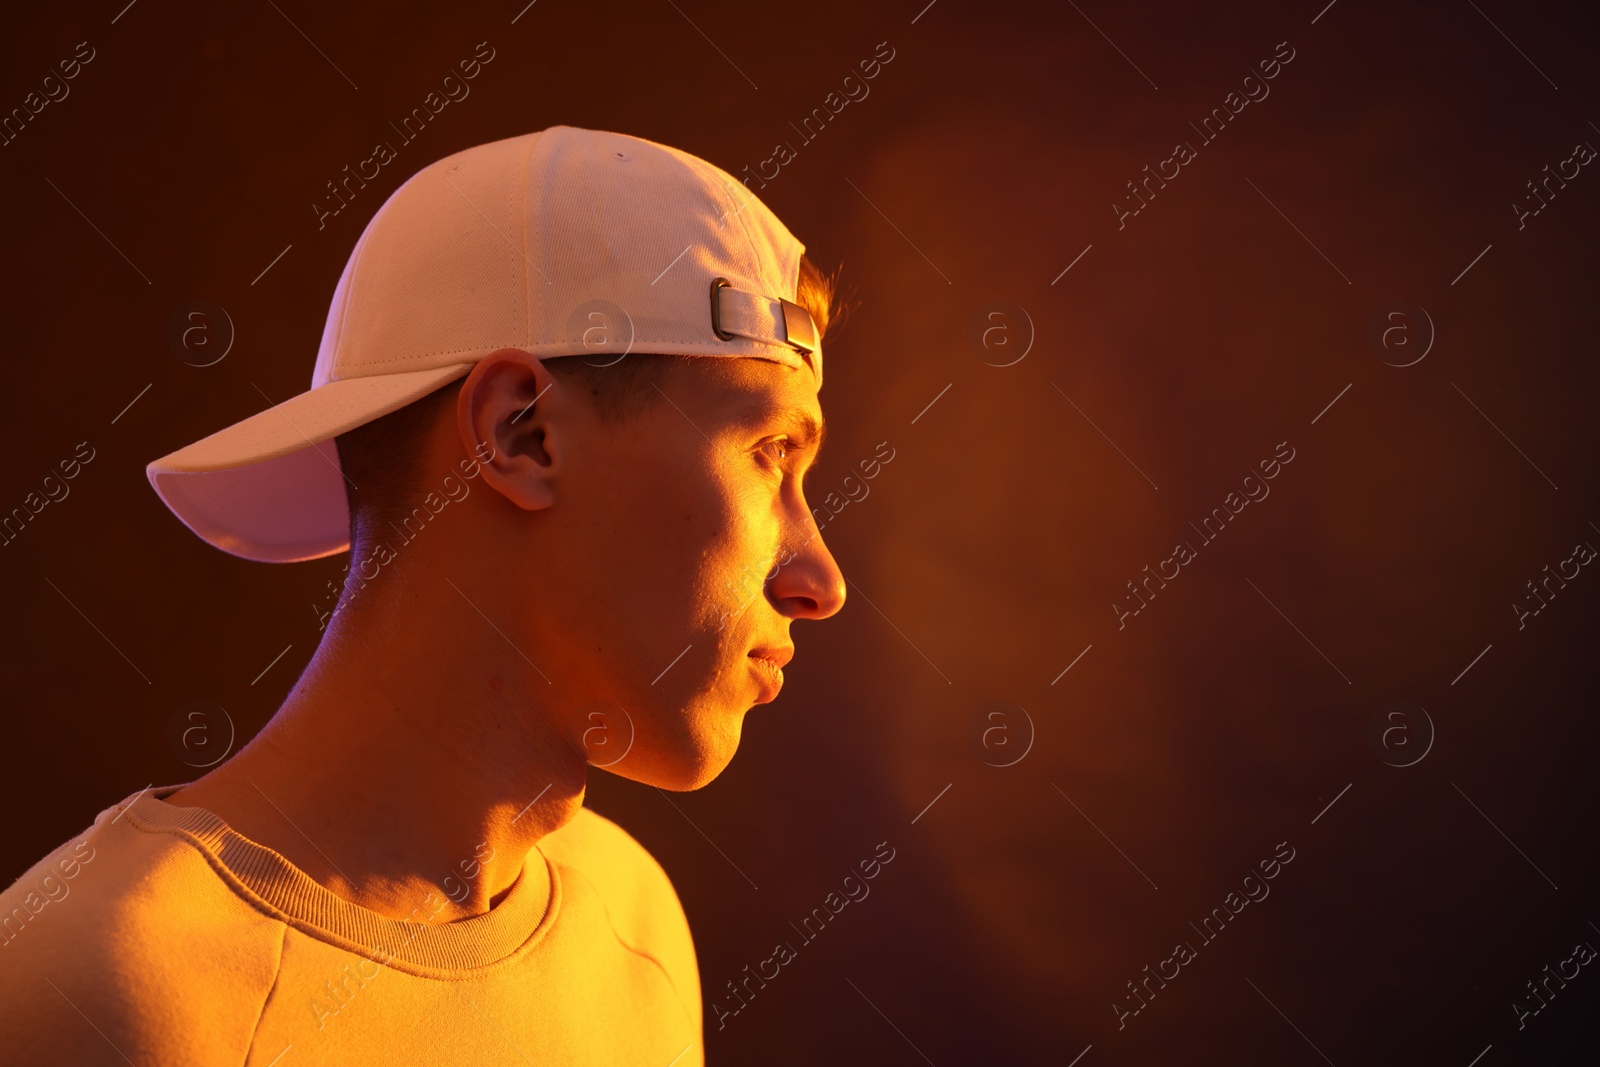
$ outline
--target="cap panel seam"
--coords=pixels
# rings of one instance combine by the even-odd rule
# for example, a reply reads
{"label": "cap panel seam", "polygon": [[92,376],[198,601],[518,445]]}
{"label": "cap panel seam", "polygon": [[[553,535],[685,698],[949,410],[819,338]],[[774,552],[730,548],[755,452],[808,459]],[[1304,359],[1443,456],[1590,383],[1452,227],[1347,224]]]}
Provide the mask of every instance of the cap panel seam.
{"label": "cap panel seam", "polygon": [[[731,186],[723,186],[722,181],[724,177],[729,177],[723,171],[709,165],[718,186],[729,199],[734,202],[737,209],[735,213],[738,218],[741,231],[744,235],[748,253],[758,268],[761,264],[764,257],[758,254],[756,244],[744,215],[745,209],[759,202],[750,191],[735,180]],[[750,196],[752,203],[739,206],[738,201],[741,196]],[[743,193],[728,192],[730,188],[743,189]]]}
{"label": "cap panel seam", "polygon": [[[358,278],[363,273],[361,269],[370,238],[376,228],[369,221],[360,237],[352,254],[350,266],[350,284],[345,286],[339,311],[339,324],[328,372],[330,381],[336,380],[335,371],[340,367],[343,350],[343,340],[349,325],[348,309]],[[380,214],[387,202],[379,208]]]}
{"label": "cap panel seam", "polygon": [[[691,154],[684,154],[699,178],[718,192],[733,210],[731,214],[737,219],[739,228],[744,237],[747,263],[742,265],[743,269],[760,268],[762,257],[757,254],[756,244],[743,217],[744,211],[749,205],[741,206],[734,202],[735,198],[723,184],[723,178],[728,176],[709,162]],[[724,218],[730,213],[725,211]]]}
{"label": "cap panel seam", "polygon": [[[531,210],[531,193],[533,186],[531,179],[531,169],[533,156],[548,129],[536,132],[530,139],[528,147],[519,167],[519,174],[522,185],[520,200],[521,243],[525,316],[524,345],[532,345],[534,336],[533,273],[531,269],[531,250],[529,238],[529,218]],[[542,225],[540,231],[542,242]]]}

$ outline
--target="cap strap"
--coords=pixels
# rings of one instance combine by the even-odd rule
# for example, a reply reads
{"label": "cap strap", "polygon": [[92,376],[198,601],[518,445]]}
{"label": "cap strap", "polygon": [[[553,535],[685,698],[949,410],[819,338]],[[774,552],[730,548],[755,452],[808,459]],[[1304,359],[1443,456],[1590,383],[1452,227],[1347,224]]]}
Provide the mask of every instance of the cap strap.
{"label": "cap strap", "polygon": [[710,298],[713,330],[720,339],[731,340],[735,335],[776,344],[786,344],[805,354],[815,353],[818,347],[815,324],[809,312],[803,307],[787,299],[766,297],[736,288],[727,279],[719,277],[712,280]]}

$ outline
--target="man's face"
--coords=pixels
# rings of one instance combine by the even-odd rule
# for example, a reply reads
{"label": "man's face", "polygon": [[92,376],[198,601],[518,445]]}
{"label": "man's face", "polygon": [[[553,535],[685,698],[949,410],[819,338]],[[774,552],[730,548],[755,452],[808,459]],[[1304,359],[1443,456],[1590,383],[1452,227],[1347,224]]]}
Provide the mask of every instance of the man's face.
{"label": "man's face", "polygon": [[751,358],[698,358],[681,362],[662,383],[655,405],[617,426],[584,420],[545,520],[552,550],[536,583],[567,616],[539,635],[540,647],[559,649],[571,706],[558,710],[592,762],[630,778],[672,789],[698,788],[720,773],[736,751],[746,710],[775,699],[792,649],[791,621],[826,618],[839,610],[845,597],[844,578],[815,528],[801,484],[819,449],[822,417],[812,372]]}

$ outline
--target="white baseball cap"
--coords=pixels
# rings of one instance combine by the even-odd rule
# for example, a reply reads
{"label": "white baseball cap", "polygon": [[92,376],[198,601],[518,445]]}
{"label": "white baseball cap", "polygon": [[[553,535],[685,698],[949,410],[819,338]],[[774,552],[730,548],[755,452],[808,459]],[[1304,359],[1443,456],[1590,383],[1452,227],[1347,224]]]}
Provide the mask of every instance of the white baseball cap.
{"label": "white baseball cap", "polygon": [[803,245],[745,185],[710,163],[675,148],[621,133],[559,126],[467,149],[422,168],[395,191],[372,218],[351,253],[331,303],[309,390],[148,464],[147,477],[167,507],[207,543],[247,559],[280,563],[320,558],[349,548],[349,520],[345,484],[333,438],[407,404],[468,373],[480,358],[506,347],[545,357],[613,354],[595,363],[618,361],[630,352],[761,358],[812,371],[820,389],[822,368],[819,334],[809,313],[795,302]]}

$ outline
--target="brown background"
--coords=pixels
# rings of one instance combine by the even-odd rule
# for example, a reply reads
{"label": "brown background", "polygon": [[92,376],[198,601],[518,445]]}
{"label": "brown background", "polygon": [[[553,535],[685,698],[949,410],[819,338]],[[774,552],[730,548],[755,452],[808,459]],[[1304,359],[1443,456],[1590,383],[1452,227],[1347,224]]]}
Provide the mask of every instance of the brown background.
{"label": "brown background", "polygon": [[[328,300],[351,243],[406,175],[455,149],[560,123],[626,132],[677,145],[736,173],[789,140],[799,150],[761,195],[859,304],[831,339],[824,397],[834,436],[812,482],[829,489],[886,440],[897,452],[825,534],[853,585],[845,610],[799,638],[786,693],[751,715],[734,765],[708,789],[674,798],[596,774],[590,802],[653,850],[676,882],[697,935],[712,1063],[1569,1063],[1600,1050],[1600,979],[1587,969],[1519,1032],[1511,1004],[1581,939],[1597,946],[1595,628],[1600,579],[1588,567],[1520,631],[1510,604],[1580,541],[1596,544],[1595,239],[1600,178],[1587,167],[1520,231],[1511,204],[1581,140],[1599,146],[1595,34],[1578,4],[89,4],[81,12],[11,13],[0,36],[0,108],[16,106],[80,40],[97,55],[1,155],[7,280],[1,509],[16,506],[80,440],[97,456],[0,556],[7,611],[4,879],[125,795],[194,773],[176,758],[165,731],[191,698],[222,704],[244,738],[261,726],[306,663],[338,558],[278,567],[242,562],[203,545],[145,484],[149,460],[306,387]],[[310,203],[483,40],[497,57],[351,207],[318,232]],[[858,902],[720,1032],[709,1003],[886,840],[898,851]],[[1283,440],[1296,456],[1271,487],[1120,632],[1110,605]],[[1296,49],[1232,124],[1120,231],[1110,204],[1283,41]],[[228,358],[209,368],[168,350],[170,317],[195,298],[226,307],[238,331]],[[1297,851],[1269,895],[1201,948],[1189,929],[1283,840]],[[1424,360],[1388,366],[1367,342],[1368,319],[1399,300],[1428,310],[1438,339]],[[1367,738],[1387,700],[1426,707],[1438,736],[1421,763],[1388,767]],[[885,40],[896,50],[861,99],[806,145],[791,127]],[[972,728],[990,701],[1026,708],[1037,733],[1027,755],[997,769]],[[1199,955],[1120,1031],[1111,1004],[1182,939]],[[1008,318],[1012,348],[984,351],[970,326],[992,301],[1026,312],[1035,339],[1022,360],[1024,324]]]}

